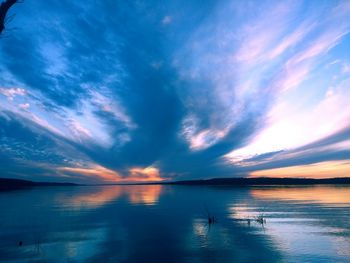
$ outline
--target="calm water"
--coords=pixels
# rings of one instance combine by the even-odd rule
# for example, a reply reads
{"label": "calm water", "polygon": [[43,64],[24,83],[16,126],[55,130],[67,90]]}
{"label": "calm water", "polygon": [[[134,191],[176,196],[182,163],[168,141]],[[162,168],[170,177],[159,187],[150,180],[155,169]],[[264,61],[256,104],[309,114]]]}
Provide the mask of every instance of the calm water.
{"label": "calm water", "polygon": [[[235,188],[230,187],[164,186],[144,186],[51,187],[9,192],[0,192],[0,262],[6,262],[350,262],[350,187],[340,186]],[[208,212],[216,218],[217,222],[209,225],[207,218]],[[263,224],[255,220],[262,215],[267,221]],[[19,246],[21,240],[23,245]]]}

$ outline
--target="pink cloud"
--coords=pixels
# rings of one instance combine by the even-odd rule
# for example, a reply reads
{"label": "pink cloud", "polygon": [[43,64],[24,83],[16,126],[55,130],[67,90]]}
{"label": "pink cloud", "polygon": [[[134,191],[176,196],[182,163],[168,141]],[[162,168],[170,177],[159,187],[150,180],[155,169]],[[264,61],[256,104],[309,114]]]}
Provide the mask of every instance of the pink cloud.
{"label": "pink cloud", "polygon": [[28,93],[27,92],[25,89],[19,88],[1,88],[0,86],[0,93],[8,98],[8,99],[12,101],[16,96],[24,96]]}

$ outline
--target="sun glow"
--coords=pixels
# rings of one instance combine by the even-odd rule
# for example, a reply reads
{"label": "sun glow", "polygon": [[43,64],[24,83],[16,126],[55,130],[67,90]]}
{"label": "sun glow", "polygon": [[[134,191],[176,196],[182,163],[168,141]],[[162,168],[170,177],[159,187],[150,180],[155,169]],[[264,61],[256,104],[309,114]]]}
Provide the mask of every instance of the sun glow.
{"label": "sun glow", "polygon": [[128,181],[133,182],[155,182],[164,180],[165,179],[161,178],[159,170],[157,168],[150,166],[151,167],[141,168],[133,168],[129,170],[130,174],[125,180]]}
{"label": "sun glow", "polygon": [[115,171],[102,166],[94,164],[88,167],[60,167],[56,169],[61,173],[67,173],[78,174],[82,175],[101,180],[107,182],[121,183],[136,182],[158,182],[164,180],[161,176],[159,170],[156,168],[151,166],[144,168],[139,168],[135,167],[130,169],[128,174],[124,176]]}
{"label": "sun glow", "polygon": [[345,177],[350,176],[350,161],[326,161],[328,162],[323,162],[305,165],[287,167],[270,169],[262,170],[255,171],[250,173],[250,177],[283,177],[306,178],[320,178],[341,177]]}

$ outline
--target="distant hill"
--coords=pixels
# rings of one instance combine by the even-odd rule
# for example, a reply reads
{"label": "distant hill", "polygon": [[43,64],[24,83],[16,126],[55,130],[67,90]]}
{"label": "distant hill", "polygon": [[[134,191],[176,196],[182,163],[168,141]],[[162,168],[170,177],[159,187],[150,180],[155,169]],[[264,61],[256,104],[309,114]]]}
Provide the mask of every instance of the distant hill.
{"label": "distant hill", "polygon": [[0,191],[11,190],[21,189],[33,187],[38,186],[73,186],[77,184],[69,183],[64,183],[44,182],[36,182],[27,180],[15,179],[4,178],[0,178]]}
{"label": "distant hill", "polygon": [[274,178],[261,177],[257,178],[218,178],[203,180],[192,180],[182,181],[168,182],[164,184],[188,185],[229,185],[241,186],[264,185],[304,185],[327,184],[350,184],[350,177],[338,178],[317,179],[301,178]]}

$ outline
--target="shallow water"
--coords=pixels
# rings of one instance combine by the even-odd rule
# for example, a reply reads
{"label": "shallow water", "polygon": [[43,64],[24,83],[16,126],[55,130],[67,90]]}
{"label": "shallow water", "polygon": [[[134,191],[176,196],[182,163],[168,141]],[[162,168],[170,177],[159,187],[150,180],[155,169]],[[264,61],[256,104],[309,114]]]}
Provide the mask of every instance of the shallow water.
{"label": "shallow water", "polygon": [[[18,191],[0,192],[0,262],[7,262],[350,262],[350,186],[274,187],[251,187],[244,188],[204,186],[169,186],[151,185],[149,186],[106,186],[44,187]],[[215,223],[208,224],[208,214],[215,217]]]}

